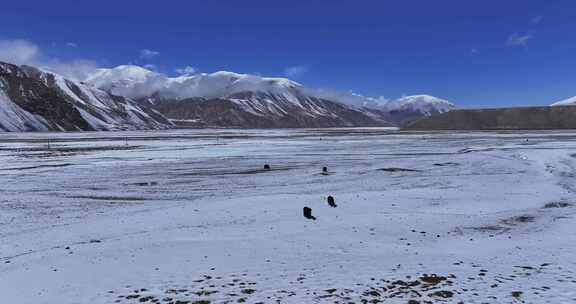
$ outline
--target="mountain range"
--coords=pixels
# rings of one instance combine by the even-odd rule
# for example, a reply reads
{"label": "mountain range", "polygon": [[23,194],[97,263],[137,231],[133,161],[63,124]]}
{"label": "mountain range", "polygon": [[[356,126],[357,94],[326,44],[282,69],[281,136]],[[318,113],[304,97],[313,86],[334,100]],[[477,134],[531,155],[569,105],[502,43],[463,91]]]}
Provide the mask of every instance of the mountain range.
{"label": "mountain range", "polygon": [[82,81],[72,81],[54,73],[33,67],[0,63],[0,131],[82,131],[105,130],[154,129],[178,127],[279,128],[322,127],[394,126],[402,125],[419,118],[452,110],[455,106],[448,101],[426,95],[406,96],[394,101],[367,97],[358,94],[333,90],[309,88],[287,78],[272,78],[229,72],[221,72],[170,77],[136,66],[125,65],[110,69],[99,69]]}
{"label": "mountain range", "polygon": [[409,96],[393,101],[388,101],[381,98],[372,98],[353,93],[334,90],[309,88],[287,78],[271,78],[223,71],[209,74],[186,75],[172,78],[137,66],[119,66],[112,69],[100,69],[85,81],[89,84],[113,94],[135,99],[142,104],[155,109],[164,114],[177,124],[183,126],[241,127],[256,128],[337,127],[372,126],[396,126],[418,118],[448,111],[454,108],[453,104],[445,100],[426,95]]}
{"label": "mountain range", "polygon": [[[530,128],[565,127],[571,126],[572,109],[554,110],[545,107],[468,110],[453,111],[456,106],[449,101],[427,95],[405,96],[395,100],[367,97],[351,92],[307,87],[290,79],[266,77],[222,71],[172,77],[133,65],[122,65],[114,68],[98,69],[82,80],[71,80],[41,68],[0,62],[0,131],[84,131],[214,127],[221,128],[296,128],[405,126],[418,129]],[[552,104],[552,106],[576,106],[576,96]],[[539,118],[530,121],[515,113],[520,113]],[[559,123],[554,115],[562,115],[559,119],[566,122]]]}

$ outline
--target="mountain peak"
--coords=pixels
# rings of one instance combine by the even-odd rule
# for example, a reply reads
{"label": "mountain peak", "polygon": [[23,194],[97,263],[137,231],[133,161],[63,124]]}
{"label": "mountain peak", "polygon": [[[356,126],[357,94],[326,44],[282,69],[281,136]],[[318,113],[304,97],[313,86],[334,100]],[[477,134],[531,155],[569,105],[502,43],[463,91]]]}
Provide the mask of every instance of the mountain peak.
{"label": "mountain peak", "polygon": [[559,101],[552,104],[550,105],[553,106],[576,106],[576,96],[573,97],[569,98],[568,98],[564,100]]}
{"label": "mountain peak", "polygon": [[125,80],[140,81],[144,81],[151,75],[155,74],[154,72],[139,66],[133,65],[121,65],[116,67],[108,69],[104,68],[99,69],[92,75],[88,77],[87,82],[93,82],[105,79],[109,81],[118,81]]}
{"label": "mountain peak", "polygon": [[430,95],[422,94],[416,95],[404,96],[396,100],[388,102],[384,106],[385,109],[389,111],[408,110],[419,112],[428,115],[436,113],[441,113],[449,111],[456,107],[454,104],[446,100],[442,99]]}

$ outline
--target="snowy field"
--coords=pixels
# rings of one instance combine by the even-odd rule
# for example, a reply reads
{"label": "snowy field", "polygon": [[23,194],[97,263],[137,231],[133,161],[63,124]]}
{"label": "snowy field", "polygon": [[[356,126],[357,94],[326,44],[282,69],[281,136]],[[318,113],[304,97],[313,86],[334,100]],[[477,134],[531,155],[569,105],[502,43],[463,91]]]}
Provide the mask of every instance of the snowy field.
{"label": "snowy field", "polygon": [[[189,130],[142,132],[46,134],[0,134],[0,304],[134,303],[195,304],[217,303],[572,303],[576,302],[576,133],[558,132],[502,133],[399,133],[384,129],[336,129],[328,130]],[[304,206],[312,208],[316,220],[304,219],[302,212]],[[326,201],[328,195],[334,196],[337,208],[330,207]],[[322,174],[322,166],[328,167],[328,174]]]}

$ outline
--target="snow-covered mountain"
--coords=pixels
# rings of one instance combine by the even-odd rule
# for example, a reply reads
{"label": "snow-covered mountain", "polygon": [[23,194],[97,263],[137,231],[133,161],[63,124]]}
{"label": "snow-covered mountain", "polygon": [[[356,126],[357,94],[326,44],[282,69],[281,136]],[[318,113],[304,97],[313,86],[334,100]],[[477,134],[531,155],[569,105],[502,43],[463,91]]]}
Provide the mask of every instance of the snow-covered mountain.
{"label": "snow-covered mountain", "polygon": [[429,96],[422,95],[405,97],[396,101],[388,101],[382,98],[372,98],[353,93],[333,90],[309,88],[289,79],[264,77],[223,71],[209,74],[200,74],[171,77],[136,66],[123,65],[112,69],[101,69],[88,78],[86,82],[117,95],[140,100],[149,106],[154,107],[164,114],[182,124],[194,125],[256,127],[325,127],[348,126],[387,126],[404,122],[408,120],[443,112],[453,108],[452,103]]}
{"label": "snow-covered mountain", "polygon": [[417,112],[421,113],[425,115],[429,115],[447,112],[454,109],[455,105],[449,101],[438,98],[433,96],[427,95],[413,95],[411,96],[405,96],[394,101],[390,101],[383,105],[383,108],[388,111],[408,111]]}
{"label": "snow-covered mountain", "polygon": [[396,100],[390,101],[386,103],[382,106],[382,110],[388,114],[391,121],[399,125],[404,125],[413,121],[421,118],[443,113],[450,111],[456,108],[454,104],[446,100],[428,95],[413,95],[411,96],[405,96]]}
{"label": "snow-covered mountain", "polygon": [[200,74],[188,76],[170,77],[136,66],[123,65],[112,69],[100,69],[84,81],[102,89],[107,90],[114,94],[134,98],[141,98],[156,95],[166,99],[183,99],[195,97],[212,98],[224,98],[237,93],[248,92],[264,92],[276,95],[284,94],[293,89],[302,88],[300,84],[284,78],[269,78],[252,75],[221,71],[209,74]]}
{"label": "snow-covered mountain", "polygon": [[58,75],[35,68],[26,66],[21,66],[0,62],[0,131],[64,131],[99,130],[152,129],[168,127],[171,123],[162,115],[154,110],[144,108],[135,102],[127,98],[113,95],[107,92],[85,84],[68,80]]}
{"label": "snow-covered mountain", "polygon": [[186,75],[178,77],[167,77],[166,75],[154,72],[138,66],[123,65],[110,69],[99,69],[85,81],[101,89],[106,90],[118,95],[137,99],[154,95],[167,99],[182,99],[199,97],[211,99],[216,98],[227,98],[238,93],[253,92],[265,93],[269,95],[282,95],[289,99],[295,100],[296,95],[302,95],[329,100],[360,107],[368,106],[375,107],[382,105],[387,100],[379,99],[374,99],[350,92],[345,92],[334,90],[309,88],[287,78],[267,77],[223,71],[207,74]]}
{"label": "snow-covered mountain", "polygon": [[392,125],[380,117],[365,113],[362,108],[323,98],[327,91],[309,89],[294,81],[284,78],[275,78],[221,71],[216,73],[174,77],[173,78],[135,66],[121,66],[111,69],[100,69],[85,82],[115,94],[137,99],[143,104],[157,109],[180,125],[191,126],[238,127],[251,128],[324,127],[383,126]]}
{"label": "snow-covered mountain", "polygon": [[568,98],[564,100],[559,101],[552,104],[550,105],[553,106],[575,106],[576,104],[576,96],[570,98]]}
{"label": "snow-covered mountain", "polygon": [[164,128],[173,124],[191,127],[232,127],[255,128],[383,126],[400,125],[418,118],[448,111],[454,107],[452,103],[426,95],[410,96],[393,101],[367,97],[358,94],[333,90],[309,88],[287,78],[274,78],[228,72],[221,72],[171,77],[136,66],[125,65],[110,69],[99,69],[83,82],[71,81],[51,72],[31,67],[0,63],[0,131],[108,130]]}

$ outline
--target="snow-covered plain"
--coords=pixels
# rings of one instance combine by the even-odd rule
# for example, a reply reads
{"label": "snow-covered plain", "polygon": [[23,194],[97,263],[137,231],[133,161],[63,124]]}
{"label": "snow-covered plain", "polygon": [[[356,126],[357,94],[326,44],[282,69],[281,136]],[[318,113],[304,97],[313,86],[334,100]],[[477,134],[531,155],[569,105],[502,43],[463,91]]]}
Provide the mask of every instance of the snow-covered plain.
{"label": "snow-covered plain", "polygon": [[[0,134],[0,303],[341,303],[423,303],[427,301],[455,303],[571,303],[576,302],[576,133],[558,132],[503,133],[401,133],[384,129],[335,129],[327,130],[180,130],[145,132]],[[316,221],[303,218],[302,207],[312,207]],[[326,196],[333,195],[338,208],[328,206]],[[323,166],[328,167],[329,175],[320,174]],[[262,170],[268,163],[272,170]]]}

